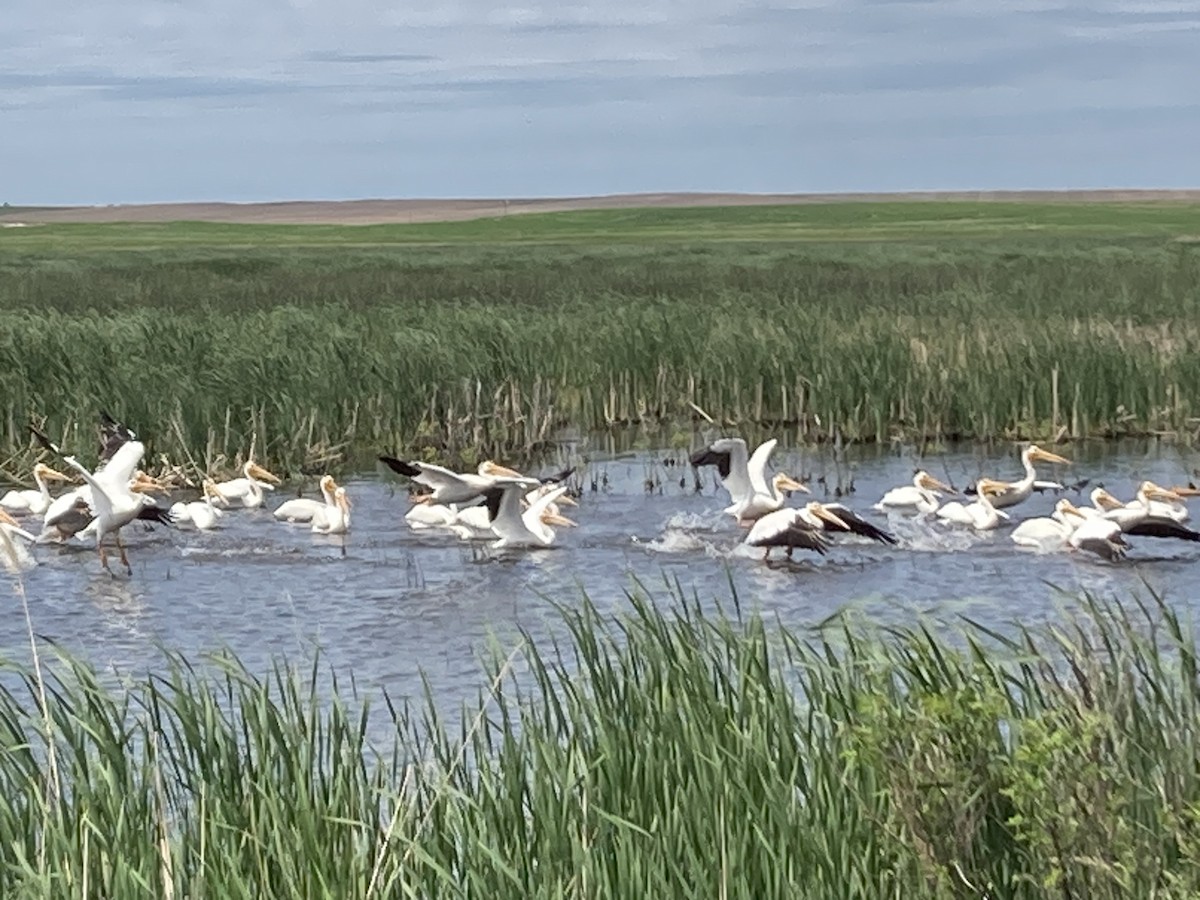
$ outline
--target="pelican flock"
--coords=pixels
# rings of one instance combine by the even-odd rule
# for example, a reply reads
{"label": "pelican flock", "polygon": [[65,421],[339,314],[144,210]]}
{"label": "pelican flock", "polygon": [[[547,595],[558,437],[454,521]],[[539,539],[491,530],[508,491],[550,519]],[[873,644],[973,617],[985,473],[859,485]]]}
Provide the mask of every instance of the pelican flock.
{"label": "pelican flock", "polygon": [[[797,550],[824,556],[845,542],[904,550],[907,538],[899,523],[906,519],[933,530],[986,534],[1006,527],[1016,549],[1044,553],[1081,553],[1118,563],[1145,538],[1200,543],[1200,532],[1189,527],[1187,501],[1200,495],[1194,486],[1166,488],[1147,480],[1139,484],[1133,498],[1125,502],[1100,485],[1090,492],[1086,506],[1061,496],[1049,515],[1015,520],[1015,508],[1039,491],[1066,492],[1061,483],[1039,479],[1037,464],[1068,465],[1069,459],[1030,443],[1019,454],[1024,476],[1012,481],[982,476],[963,494],[923,469],[915,472],[911,482],[888,490],[869,510],[857,511],[847,502],[793,501],[793,495],[813,493],[803,479],[770,468],[778,440],[766,440],[752,450],[741,437],[723,437],[692,453],[688,460],[697,473],[711,467],[729,500],[718,512],[745,551],[770,562],[773,550],[781,550],[790,561]],[[133,572],[122,531],[134,523],[210,531],[239,508],[252,518],[283,479],[250,458],[240,468],[240,476],[224,481],[200,480],[200,497],[160,506],[155,496],[167,497],[169,487],[140,469],[147,447],[129,427],[102,413],[99,464],[92,470],[36,429],[33,435],[60,468],[39,460],[30,472],[34,487],[10,490],[0,497],[0,535],[8,567],[19,558],[18,568],[38,564],[31,551],[35,545],[74,542],[95,548],[102,568],[110,572],[109,547],[114,547],[127,574]],[[563,530],[578,526],[561,508],[577,504],[567,483],[574,469],[543,477],[531,476],[488,459],[466,473],[429,462],[381,455],[378,461],[410,483],[410,504],[401,517],[408,528],[436,539],[482,542],[497,551],[553,548]],[[326,474],[319,479],[318,497],[291,497],[274,506],[267,521],[304,528],[316,535],[346,535],[351,529],[353,502],[346,487]],[[54,497],[52,482],[80,482]]]}

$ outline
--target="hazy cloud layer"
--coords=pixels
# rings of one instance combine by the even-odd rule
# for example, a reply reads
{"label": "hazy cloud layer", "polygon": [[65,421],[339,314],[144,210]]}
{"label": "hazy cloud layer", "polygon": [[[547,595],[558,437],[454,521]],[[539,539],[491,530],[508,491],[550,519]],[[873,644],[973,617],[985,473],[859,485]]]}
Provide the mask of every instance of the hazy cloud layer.
{"label": "hazy cloud layer", "polygon": [[1200,187],[1195,160],[1200,138],[1200,0],[1121,0],[1088,4],[1034,0],[803,0],[791,3],[741,3],[728,0],[618,0],[601,4],[449,2],[162,0],[9,0],[0,24],[1,199],[14,203],[396,196],[531,196],[651,190],[797,191],[1033,187]]}

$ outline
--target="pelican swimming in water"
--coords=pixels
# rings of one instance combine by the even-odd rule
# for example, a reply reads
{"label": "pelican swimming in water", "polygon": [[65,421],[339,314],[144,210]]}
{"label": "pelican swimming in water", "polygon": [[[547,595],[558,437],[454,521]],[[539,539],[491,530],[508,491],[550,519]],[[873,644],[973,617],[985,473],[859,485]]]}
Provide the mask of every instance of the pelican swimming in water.
{"label": "pelican swimming in water", "polygon": [[405,461],[387,456],[379,456],[379,460],[396,472],[432,489],[427,501],[439,504],[463,503],[476,499],[502,479],[506,482],[517,480],[528,490],[542,484],[538,479],[525,477],[488,459],[479,465],[476,473],[456,473],[444,467],[418,461]]}
{"label": "pelican swimming in water", "polygon": [[311,520],[311,532],[322,534],[343,534],[349,531],[350,525],[352,504],[344,487],[338,486],[335,490],[333,496],[334,502],[332,506],[325,506],[316,510]]}
{"label": "pelican swimming in water", "polygon": [[567,487],[562,485],[541,495],[527,510],[522,510],[522,500],[529,489],[525,479],[511,479],[496,482],[485,490],[484,497],[491,527],[498,539],[490,545],[496,549],[515,547],[547,547],[553,544],[557,534],[551,526],[571,527],[577,524],[566,517],[549,512],[549,507],[566,493]]}
{"label": "pelican swimming in water", "polygon": [[1061,549],[1067,546],[1069,537],[1088,516],[1065,498],[1058,501],[1051,516],[1032,518],[1021,522],[1009,536],[1016,545],[1043,550]]}
{"label": "pelican swimming in water", "polygon": [[196,501],[174,503],[168,510],[174,524],[190,523],[200,530],[208,530],[214,528],[223,515],[223,511],[217,504],[221,500],[215,484],[209,479],[205,479],[202,484],[202,494],[200,499]]}
{"label": "pelican swimming in water", "polygon": [[1061,489],[1061,484],[1046,482],[1038,482],[1034,463],[1039,461],[1062,464],[1070,464],[1070,460],[1041,448],[1031,443],[1021,454],[1021,458],[1025,473],[1024,477],[1018,481],[1004,482],[992,479],[986,479],[990,483],[1001,487],[989,500],[994,509],[1005,509],[1025,501],[1033,492],[1035,487]]}
{"label": "pelican swimming in water", "polygon": [[894,488],[888,491],[874,508],[880,511],[916,513],[923,515],[935,512],[939,506],[942,493],[955,493],[954,489],[935,478],[923,469],[915,473],[912,484]]}
{"label": "pelican swimming in water", "polygon": [[1183,500],[1179,494],[1147,480],[1140,484],[1134,501],[1116,508],[1110,508],[1104,515],[1105,519],[1116,523],[1124,534],[1178,539],[1200,543],[1200,532],[1191,529],[1167,515],[1160,514],[1154,507],[1155,501],[1165,504],[1172,504]]}
{"label": "pelican swimming in water", "polygon": [[284,502],[273,511],[273,515],[276,520],[289,523],[311,523],[316,515],[324,511],[332,512],[339,508],[335,494],[338,486],[332,476],[326,475],[319,480],[319,489],[322,496],[321,500],[306,498],[295,498]]}
{"label": "pelican swimming in water", "polygon": [[214,484],[218,499],[214,498],[218,505],[227,507],[231,506],[251,509],[261,507],[265,501],[264,489],[273,491],[280,482],[279,478],[252,460],[247,460],[242,468],[243,476]]}
{"label": "pelican swimming in water", "polygon": [[957,501],[948,502],[939,508],[935,514],[938,519],[955,524],[966,525],[980,531],[995,529],[1003,520],[1008,520],[1008,515],[996,509],[994,499],[997,494],[1007,488],[1008,484],[988,479],[980,479],[977,483],[977,500],[968,504]]}
{"label": "pelican swimming in water", "polygon": [[33,467],[33,477],[37,489],[11,490],[0,497],[0,508],[10,513],[27,513],[33,515],[44,515],[52,500],[47,481],[70,481],[69,477],[40,462]]}

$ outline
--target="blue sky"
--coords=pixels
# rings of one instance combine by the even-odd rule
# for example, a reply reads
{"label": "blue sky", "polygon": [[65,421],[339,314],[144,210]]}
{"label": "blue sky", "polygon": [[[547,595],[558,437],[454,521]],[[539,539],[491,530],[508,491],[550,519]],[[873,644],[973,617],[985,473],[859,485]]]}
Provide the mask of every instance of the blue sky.
{"label": "blue sky", "polygon": [[1200,187],[1200,0],[1101,0],[1095,3],[981,0],[800,0],[791,3],[712,0],[620,0],[504,5],[476,0],[377,2],[370,0],[6,0],[0,22],[0,200],[23,204],[388,197],[520,197],[673,190],[771,192],[1104,187]]}

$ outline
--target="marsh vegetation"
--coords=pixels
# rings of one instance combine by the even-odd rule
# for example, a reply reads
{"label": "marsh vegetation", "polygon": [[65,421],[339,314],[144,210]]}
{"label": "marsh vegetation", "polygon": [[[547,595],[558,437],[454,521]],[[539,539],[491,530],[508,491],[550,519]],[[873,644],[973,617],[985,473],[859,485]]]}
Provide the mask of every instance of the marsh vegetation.
{"label": "marsh vegetation", "polygon": [[30,449],[25,424],[44,415],[53,434],[90,443],[96,409],[107,407],[146,432],[152,452],[210,467],[236,458],[253,443],[262,460],[292,470],[343,466],[383,448],[469,462],[490,454],[531,455],[565,425],[582,430],[648,427],[766,427],[808,442],[841,436],[866,441],[1153,433],[1190,441],[1200,424],[1194,386],[1200,382],[1200,250],[1200,206],[1182,205],[905,204],[581,213],[426,226],[39,226],[0,238],[0,452],[7,458]]}

